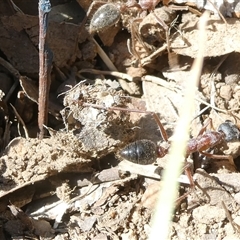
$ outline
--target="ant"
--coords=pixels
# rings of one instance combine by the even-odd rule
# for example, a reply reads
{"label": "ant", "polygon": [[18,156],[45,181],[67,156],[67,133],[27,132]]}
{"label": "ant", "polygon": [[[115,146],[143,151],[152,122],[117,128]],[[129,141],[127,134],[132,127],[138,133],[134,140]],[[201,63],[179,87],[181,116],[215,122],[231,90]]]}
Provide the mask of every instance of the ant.
{"label": "ant", "polygon": [[[226,159],[235,166],[232,155],[219,155],[208,153],[205,151],[216,146],[220,144],[232,141],[236,141],[240,139],[240,132],[235,124],[228,120],[223,123],[219,125],[217,131],[213,130],[212,118],[209,118],[205,125],[201,129],[196,137],[189,140],[186,147],[186,152],[185,157],[187,158],[191,153],[198,152],[205,156],[209,158],[216,159]],[[141,139],[131,143],[126,146],[118,152],[119,156],[131,162],[144,165],[151,164],[155,162],[157,158],[161,158],[165,156],[168,152],[169,148],[164,148],[160,145],[156,145],[153,141],[145,139]],[[187,197],[190,192],[195,188],[195,184],[191,170],[191,166],[186,162],[183,168],[189,181],[190,186],[190,190],[177,199],[177,202],[180,202]],[[168,137],[166,132],[157,114],[153,112],[146,112],[151,114],[156,121],[159,127],[162,138],[166,141],[168,141]],[[209,124],[212,130],[207,130]]]}
{"label": "ant", "polygon": [[[231,120],[226,120],[224,123],[220,124],[217,130],[218,131],[214,130],[213,124],[211,118],[209,118],[205,125],[201,129],[196,137],[189,140],[187,144],[186,151],[186,157],[195,152],[199,152],[203,155],[213,159],[228,159],[230,163],[235,164],[231,155],[222,155],[212,154],[205,151],[216,146],[227,142],[236,141],[240,139],[240,132],[237,126],[230,121]],[[145,139],[141,139],[131,143],[126,146],[118,152],[119,156],[131,162],[144,165],[151,164],[155,162],[157,158],[161,158],[165,156],[168,152],[169,148],[165,148],[159,145],[156,145],[153,141]],[[139,110],[135,109],[130,109],[118,107],[106,107],[93,104],[83,103],[83,106],[89,106],[110,111],[120,111],[135,112],[140,113],[149,114],[153,117],[157,124],[159,128],[162,137],[165,142],[168,143],[168,137],[167,133],[162,124],[159,117],[155,112]],[[207,130],[209,125],[211,130]]]}
{"label": "ant", "polygon": [[[129,0],[125,3],[109,3],[98,1],[94,1],[89,8],[88,12],[87,13],[87,17],[89,16],[93,8],[93,5],[97,3],[101,3],[105,5],[99,7],[95,13],[94,13],[90,22],[90,31],[89,29],[90,34],[97,32],[103,31],[108,28],[116,24],[119,20],[122,12],[123,12],[129,8],[133,7],[137,7],[141,11],[151,10],[150,11],[155,9],[156,5],[161,1],[159,0],[140,0],[138,3],[134,0]],[[161,24],[165,24],[163,23],[161,22]]]}
{"label": "ant", "polygon": [[[95,4],[99,3],[100,4],[104,4],[103,6],[99,7],[93,15],[91,20],[90,23],[90,33],[93,33],[102,31],[114,25],[119,21],[121,14],[122,13],[128,9],[133,7],[138,8],[140,13],[144,11],[148,11],[153,13],[159,23],[164,29],[166,31],[170,30],[166,23],[157,16],[154,12],[154,10],[157,5],[162,1],[160,0],[139,0],[138,2],[135,0],[129,0],[125,3],[108,3],[100,1],[95,1],[91,4],[87,13],[87,18],[90,15]],[[172,4],[173,5],[168,5],[168,3],[164,3],[162,0],[164,6],[168,6],[170,9],[175,10],[189,10],[199,15],[200,15],[200,12],[189,6],[179,6]]]}
{"label": "ant", "polygon": [[[210,158],[219,159],[227,159],[234,165],[233,159],[231,155],[217,155],[208,153],[205,151],[220,144],[225,143],[231,141],[235,141],[240,139],[240,132],[235,124],[228,120],[223,123],[218,127],[217,131],[213,129],[212,119],[210,117],[207,122],[198,133],[197,137],[190,139],[187,144],[185,157],[188,157],[191,153],[198,152]],[[165,148],[148,139],[143,139],[132,142],[124,147],[124,148],[117,152],[117,157],[137,164],[146,165],[151,164],[155,162],[157,158],[163,158],[167,154],[169,150],[169,146]],[[141,113],[148,114],[152,116],[156,122],[158,126],[163,140],[168,144],[168,135],[162,124],[158,115],[154,112],[135,109],[131,109],[118,107],[106,107],[98,105],[83,102],[82,106],[90,107],[107,110],[108,111],[120,111]],[[194,189],[196,185],[194,181],[190,165],[186,163],[183,169],[189,181],[190,186],[190,190],[177,199],[177,202],[180,202],[187,197],[190,192]],[[207,130],[207,126],[211,126],[211,130]]]}
{"label": "ant", "polygon": [[[135,8],[129,15],[134,20],[129,20],[125,21],[125,26],[131,34],[131,40],[127,44],[128,50],[131,55],[136,58],[136,61],[133,61],[134,65],[141,67],[143,66],[141,55],[137,46],[137,42],[139,42],[147,56],[153,54],[156,50],[153,44],[149,44],[147,40],[148,39],[144,40],[144,35],[142,32],[140,23],[143,21],[143,16],[146,16],[148,12],[152,14],[156,21],[161,27],[156,29],[160,37],[161,38],[165,39],[166,44],[161,52],[167,49],[168,56],[168,60],[170,68],[176,68],[178,64],[177,58],[171,50],[170,35],[170,31],[174,25],[178,18],[175,11],[190,11],[200,16],[201,12],[194,8],[190,6],[186,5],[174,5],[174,1],[148,0],[139,0],[138,2],[135,0],[128,0],[124,3],[108,3],[96,0],[92,2],[88,10],[85,18],[82,23],[82,27],[84,25],[91,14],[95,5],[98,4],[104,4],[96,10],[92,17],[90,21],[89,30],[90,38],[96,33],[102,32],[110,27],[115,25],[119,22],[121,15],[130,9]],[[159,8],[157,12],[154,11],[156,7],[161,1],[163,6]],[[156,41],[160,41],[160,45],[163,41],[159,39]],[[159,55],[160,51],[157,55],[155,56]]]}
{"label": "ant", "polygon": [[[121,18],[121,14],[130,8],[136,7],[135,8],[139,9],[139,15],[143,12],[147,13],[147,11],[152,12],[157,22],[161,25],[165,32],[168,51],[170,51],[169,30],[168,24],[156,15],[154,11],[155,8],[160,1],[161,0],[139,0],[138,4],[135,0],[129,0],[125,3],[109,3],[98,1],[94,1],[89,8],[84,23],[85,25],[86,20],[90,15],[92,11],[95,4],[100,3],[104,4],[96,10],[92,17],[90,22],[89,31],[90,35],[91,35],[97,32],[101,32],[116,24]],[[136,36],[141,43],[145,49],[146,47],[141,38],[139,34],[139,29],[135,28],[135,24],[141,22],[142,18],[136,17],[134,20],[130,21],[130,29],[132,36],[132,44],[130,52],[135,53],[135,38]],[[188,10],[190,7],[181,6],[175,6],[171,9],[180,10]],[[166,8],[161,8],[163,12],[161,14],[165,15],[170,13],[164,13],[167,11]],[[169,18],[169,25],[171,22]]]}
{"label": "ant", "polygon": [[[198,152],[210,158],[215,159],[228,159],[230,163],[235,164],[231,155],[218,155],[205,152],[206,150],[226,142],[235,141],[240,139],[240,132],[235,124],[228,120],[220,125],[217,131],[214,130],[206,130],[209,125],[213,129],[212,120],[210,117],[206,123],[199,132],[197,137],[190,139],[187,144],[186,151],[186,157],[188,157],[191,153]],[[151,164],[155,162],[156,158],[162,158],[168,153],[168,149],[166,149],[161,146],[157,146],[153,141],[144,139],[142,140],[138,140],[134,142],[127,145],[126,147],[119,151],[119,155],[125,159],[134,163],[143,164]],[[159,119],[158,118],[157,124],[159,125],[162,136],[165,141],[167,141],[166,132],[163,127]],[[159,117],[154,114],[154,118]]]}

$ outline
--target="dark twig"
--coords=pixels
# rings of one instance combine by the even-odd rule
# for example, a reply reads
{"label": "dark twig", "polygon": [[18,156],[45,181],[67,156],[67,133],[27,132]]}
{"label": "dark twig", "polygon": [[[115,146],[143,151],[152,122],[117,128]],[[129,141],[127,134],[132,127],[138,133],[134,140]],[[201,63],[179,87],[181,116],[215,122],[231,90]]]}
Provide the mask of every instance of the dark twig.
{"label": "dark twig", "polygon": [[16,69],[8,62],[2,58],[0,56],[0,65],[1,65],[5,68],[13,75],[14,79],[14,83],[11,87],[7,94],[6,95],[4,99],[7,103],[12,94],[15,90],[19,83],[20,74],[17,69]]}
{"label": "dark twig", "polygon": [[[26,139],[29,139],[29,136],[27,128],[23,120],[19,114],[14,106],[10,103],[11,107],[12,107],[15,114],[18,119],[22,125],[24,130]],[[20,133],[19,131],[19,135],[22,135]]]}
{"label": "dark twig", "polygon": [[50,78],[52,62],[52,53],[48,47],[47,44],[47,37],[48,19],[48,15],[51,9],[51,5],[49,0],[39,0],[39,101],[38,99],[39,104],[39,108],[38,123],[40,132],[39,134],[39,138],[42,139],[44,135],[44,127],[47,123],[48,109],[48,105],[50,82]]}

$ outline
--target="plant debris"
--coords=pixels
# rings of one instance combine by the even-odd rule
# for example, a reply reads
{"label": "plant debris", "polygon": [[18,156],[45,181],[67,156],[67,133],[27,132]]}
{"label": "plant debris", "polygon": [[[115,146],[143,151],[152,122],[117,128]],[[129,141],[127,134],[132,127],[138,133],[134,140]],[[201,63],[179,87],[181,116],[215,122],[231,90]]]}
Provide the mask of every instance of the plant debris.
{"label": "plant debris", "polygon": [[[215,130],[228,119],[236,128],[240,126],[239,92],[240,61],[239,28],[240,4],[236,1],[171,1],[107,2],[71,0],[52,0],[48,24],[48,44],[53,55],[51,71],[51,83],[49,91],[48,122],[44,126],[46,133],[43,139],[38,139],[39,69],[39,19],[36,0],[29,2],[13,0],[0,2],[0,150],[0,239],[30,239],[148,239],[151,232],[151,222],[159,191],[162,186],[162,175],[168,160],[168,155],[156,159],[156,153],[148,165],[135,164],[122,158],[120,152],[125,146],[134,146],[138,140],[153,143],[154,152],[160,144],[171,144],[172,135],[181,110],[183,98],[187,79],[191,78],[191,67],[198,53],[199,39],[198,21],[204,11],[211,11],[206,30],[207,40],[203,54],[204,64],[194,101],[195,109],[190,132],[191,138],[196,138],[206,119],[211,118]],[[239,239],[240,230],[239,209],[239,171],[240,141],[237,136],[233,141],[206,150],[207,154],[232,155],[234,164],[225,159],[211,159],[198,152],[191,154],[187,160],[192,169],[195,186],[189,190],[191,182],[183,173],[179,178],[179,199],[176,203],[170,235],[171,240],[190,239]],[[156,113],[168,135],[170,140],[162,139],[158,124],[152,113]]]}

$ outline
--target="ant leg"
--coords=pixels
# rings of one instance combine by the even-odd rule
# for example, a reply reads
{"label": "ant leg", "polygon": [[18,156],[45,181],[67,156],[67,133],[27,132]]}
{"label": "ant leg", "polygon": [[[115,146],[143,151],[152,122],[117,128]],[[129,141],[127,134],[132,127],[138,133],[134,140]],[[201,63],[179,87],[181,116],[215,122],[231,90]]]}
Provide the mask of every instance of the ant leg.
{"label": "ant leg", "polygon": [[195,185],[191,169],[191,165],[188,163],[186,163],[186,166],[185,164],[184,169],[185,173],[189,180],[190,184],[190,188],[193,189],[194,189]]}
{"label": "ant leg", "polygon": [[152,116],[156,122],[160,130],[161,135],[165,142],[168,142],[168,137],[167,133],[162,124],[159,117],[158,116],[155,112],[147,111],[143,111],[135,109],[129,109],[125,108],[127,109],[116,107],[110,107],[112,108],[108,108],[108,110],[117,110],[122,111],[135,112],[148,114],[152,115]]}
{"label": "ant leg", "polygon": [[197,137],[203,134],[206,130],[209,125],[210,125],[210,128],[215,131],[214,127],[213,126],[212,120],[210,117],[201,129],[198,134]]}
{"label": "ant leg", "polygon": [[136,59],[137,57],[137,64],[141,64],[141,59],[140,55],[136,49],[136,39],[139,40],[139,41],[147,52],[149,52],[149,51],[145,45],[145,44],[142,40],[138,32],[138,27],[137,23],[138,23],[143,20],[139,18],[135,19],[131,22],[131,33],[130,50],[130,54],[132,54]]}
{"label": "ant leg", "polygon": [[[170,42],[169,38],[171,27],[169,29],[169,26],[161,19],[156,15],[154,11],[152,11],[152,13],[157,21],[163,28],[165,31],[166,42],[167,44],[168,53],[170,53]],[[169,9],[174,11],[179,10],[177,11],[182,10],[189,10],[189,7],[187,6],[178,6],[172,5],[174,6],[168,6],[168,10]]]}
{"label": "ant leg", "polygon": [[169,28],[166,23],[157,16],[153,10],[152,12],[158,23],[162,26],[165,31],[166,41],[167,45],[168,53],[170,53],[170,47],[169,32]]}
{"label": "ant leg", "polygon": [[155,112],[149,112],[153,117],[157,124],[160,130],[161,135],[165,142],[168,142],[168,137],[167,133],[162,124],[159,117],[158,116]]}
{"label": "ant leg", "polygon": [[[93,1],[88,8],[88,10],[86,14],[87,19],[90,15],[91,15],[94,10],[94,8],[98,7],[96,6],[101,6],[105,4],[106,4],[106,2],[97,0],[98,1]],[[95,10],[96,12],[96,9]]]}
{"label": "ant leg", "polygon": [[198,10],[189,6],[179,6],[172,4],[173,5],[169,5],[168,8],[175,11],[190,11],[192,13],[198,15],[196,16],[200,16],[203,14]]}
{"label": "ant leg", "polygon": [[230,163],[234,166],[235,166],[235,164],[232,156],[230,155],[220,155],[208,153],[200,151],[200,153],[206,156],[207,157],[214,159],[224,159],[229,160]]}
{"label": "ant leg", "polygon": [[162,124],[159,117],[158,116],[155,112],[139,110],[137,109],[132,109],[117,107],[106,107],[99,105],[86,103],[82,103],[82,106],[87,107],[91,107],[99,109],[102,109],[110,111],[119,111],[132,112],[148,114],[152,115],[152,116],[156,122],[160,130],[161,135],[165,142],[168,142],[168,137],[167,133]]}
{"label": "ant leg", "polygon": [[[132,45],[131,49],[133,50],[133,53],[136,53],[136,40],[134,39],[137,39],[143,47],[145,51],[149,54],[150,54],[150,50],[149,49],[145,43],[142,39],[141,35],[140,35],[138,30],[139,24],[139,23],[143,21],[143,19],[141,18],[136,18],[132,21],[131,26],[131,37]],[[137,57],[138,55],[140,60],[140,57],[138,53],[137,52]]]}
{"label": "ant leg", "polygon": [[188,191],[178,198],[177,199],[176,201],[177,205],[189,195],[189,193],[190,193],[194,190],[195,186],[194,180],[192,174],[191,167],[189,163],[187,163],[184,167],[185,175],[188,177],[190,185],[190,190],[188,190]]}
{"label": "ant leg", "polygon": [[[175,20],[171,21],[170,26],[167,25],[166,22],[164,21],[169,21],[171,19],[167,19],[168,17],[164,20],[158,17],[154,11],[152,11],[152,13],[158,23],[161,25],[165,32],[165,36],[167,48],[168,54],[168,63],[170,68],[175,69],[179,68],[179,62],[178,57],[175,53],[171,51],[170,40],[170,32],[173,26],[174,25],[177,18]],[[166,14],[168,15],[168,11],[165,10]]]}

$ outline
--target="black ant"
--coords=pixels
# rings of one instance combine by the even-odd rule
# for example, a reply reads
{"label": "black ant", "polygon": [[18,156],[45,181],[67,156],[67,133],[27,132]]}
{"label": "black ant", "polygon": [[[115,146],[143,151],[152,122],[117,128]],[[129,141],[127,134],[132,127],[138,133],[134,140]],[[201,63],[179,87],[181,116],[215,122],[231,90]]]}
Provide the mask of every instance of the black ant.
{"label": "black ant", "polygon": [[[154,10],[157,5],[161,0],[139,0],[138,4],[135,0],[129,0],[125,3],[108,3],[100,1],[94,1],[90,6],[83,24],[85,24],[86,20],[90,15],[93,9],[94,5],[100,3],[104,4],[96,10],[91,19],[89,28],[89,32],[91,35],[97,32],[101,32],[116,24],[121,18],[121,14],[130,8],[136,7],[135,8],[139,9],[139,13],[143,12],[147,13],[147,11],[152,12],[155,17],[157,22],[161,25],[165,32],[167,45],[168,47],[168,51],[170,51],[169,30],[168,24],[155,14]],[[134,53],[135,37],[139,38],[140,42],[142,42],[141,36],[139,36],[138,31],[134,26],[138,22],[143,19],[138,17],[130,22],[132,37],[132,47],[131,51]],[[174,10],[188,10],[189,7],[182,6],[176,6],[171,9]],[[164,15],[169,14],[166,8],[162,8],[162,14]],[[143,46],[144,48],[144,43]]]}
{"label": "black ant", "polygon": [[[129,8],[133,7],[137,7],[140,11],[153,10],[160,1],[161,0],[140,0],[137,4],[137,2],[133,0],[129,0],[125,3],[109,3],[98,1],[94,1],[89,8],[87,15],[87,17],[89,16],[94,4],[99,3],[105,4],[103,6],[99,7],[95,13],[94,13],[90,22],[90,28],[89,32],[91,33],[98,32],[102,31],[116,24],[119,20],[122,12],[123,12]],[[165,25],[161,20],[161,24]]]}
{"label": "black ant", "polygon": [[[122,13],[128,9],[134,7],[138,9],[140,13],[144,11],[146,11],[153,12],[155,8],[161,1],[162,0],[139,0],[138,2],[135,0],[128,0],[127,2],[123,3],[124,2],[118,3],[108,3],[101,1],[95,1],[91,4],[87,13],[87,18],[90,15],[94,5],[98,3],[103,5],[97,9],[95,13],[94,13],[90,22],[90,33],[99,32],[104,30],[114,25],[119,21],[121,14]],[[163,5],[167,6],[172,10],[189,10],[199,15],[199,12],[191,7],[186,5],[187,6],[179,6],[172,4],[173,5],[164,4],[163,2]],[[157,16],[154,14],[156,18],[156,19],[159,23],[164,29],[167,32],[169,28],[166,23]]]}

